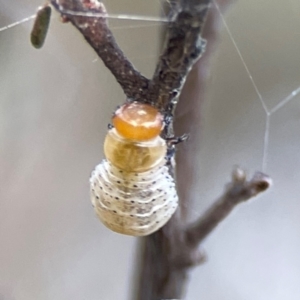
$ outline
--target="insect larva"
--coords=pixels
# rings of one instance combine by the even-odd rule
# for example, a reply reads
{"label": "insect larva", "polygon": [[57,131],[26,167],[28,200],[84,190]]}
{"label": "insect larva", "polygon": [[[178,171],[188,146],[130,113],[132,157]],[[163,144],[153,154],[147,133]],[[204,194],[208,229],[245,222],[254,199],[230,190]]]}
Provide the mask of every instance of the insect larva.
{"label": "insect larva", "polygon": [[148,235],[158,230],[169,220],[177,208],[178,202],[175,184],[165,165],[166,143],[159,135],[162,129],[163,119],[161,114],[152,106],[135,102],[124,105],[117,110],[113,119],[114,128],[109,130],[104,143],[104,150],[106,158],[97,166],[90,179],[92,203],[100,220],[111,230],[124,234],[136,236]]}
{"label": "insect larva", "polygon": [[51,15],[51,9],[50,5],[46,4],[45,6],[39,8],[37,12],[33,27],[31,33],[31,42],[34,47],[38,49],[42,47],[44,43],[48,31]]}

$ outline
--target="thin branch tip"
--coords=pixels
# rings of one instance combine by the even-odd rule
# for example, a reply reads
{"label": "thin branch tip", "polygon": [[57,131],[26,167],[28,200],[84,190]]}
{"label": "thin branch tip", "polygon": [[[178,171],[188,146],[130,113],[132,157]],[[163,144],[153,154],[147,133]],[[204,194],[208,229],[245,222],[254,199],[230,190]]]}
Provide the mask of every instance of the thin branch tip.
{"label": "thin branch tip", "polygon": [[273,182],[271,178],[267,175],[261,172],[256,172],[253,177],[252,181],[253,185],[257,192],[258,193],[264,192],[265,191],[273,185]]}
{"label": "thin branch tip", "polygon": [[219,223],[225,219],[238,204],[249,200],[255,197],[259,194],[267,190],[272,184],[271,178],[267,175],[261,172],[256,172],[251,180],[247,180],[245,171],[236,167],[232,173],[232,181],[226,186],[224,194],[215,202],[212,205],[196,222],[187,227],[186,232],[187,239],[192,246],[196,247],[217,227]]}
{"label": "thin branch tip", "polygon": [[229,189],[233,189],[235,186],[244,185],[245,185],[245,188],[252,189],[251,195],[252,193],[257,194],[266,191],[273,183],[272,179],[267,175],[261,172],[257,172],[254,174],[252,179],[247,183],[247,178],[245,170],[244,170],[239,167],[235,167],[232,173],[232,183],[229,185]]}
{"label": "thin branch tip", "polygon": [[245,170],[244,170],[241,168],[237,166],[233,169],[232,174],[232,181],[235,182],[245,182],[246,180],[246,174]]}

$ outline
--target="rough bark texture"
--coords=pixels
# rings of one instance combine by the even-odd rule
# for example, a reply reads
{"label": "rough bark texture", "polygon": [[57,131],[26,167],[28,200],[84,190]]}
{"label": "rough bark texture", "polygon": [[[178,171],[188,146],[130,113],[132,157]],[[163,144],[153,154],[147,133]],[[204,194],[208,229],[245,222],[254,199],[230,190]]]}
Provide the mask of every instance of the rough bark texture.
{"label": "rough bark texture", "polygon": [[[180,95],[180,100],[177,109],[177,124],[175,128],[178,133],[192,133],[200,128],[201,105],[204,100],[204,88],[208,72],[209,59],[215,47],[220,27],[220,17],[215,9],[209,10],[212,0],[180,0],[172,3],[172,11],[170,15],[170,22],[167,26],[165,44],[154,75],[151,80],[141,75],[126,58],[116,42],[106,23],[106,12],[103,4],[94,0],[63,0],[59,1],[51,0],[52,5],[62,14],[64,21],[70,21],[83,35],[118,81],[129,101],[137,101],[150,103],[160,109],[164,113],[166,126],[162,136],[168,140],[170,157],[174,151],[176,139],[173,134],[173,115]],[[232,180],[227,186],[222,196],[214,203],[210,209],[193,224],[187,224],[188,208],[192,198],[187,182],[192,182],[194,178],[189,178],[193,173],[194,150],[185,145],[183,152],[180,148],[177,154],[178,163],[177,168],[177,180],[180,203],[179,208],[167,225],[157,232],[142,239],[142,252],[137,284],[132,297],[137,300],[179,299],[183,297],[190,269],[200,264],[204,258],[198,247],[203,240],[234,208],[238,204],[248,200],[267,189],[271,185],[271,180],[268,176],[257,172],[252,179],[247,180],[242,170],[235,170],[232,175]],[[217,3],[223,12],[232,0],[218,0]],[[204,51],[206,43],[201,34],[207,41],[207,50],[203,58],[198,61]],[[189,76],[181,95],[181,92],[187,76],[194,64],[194,67]],[[170,172],[174,171],[170,166]]]}

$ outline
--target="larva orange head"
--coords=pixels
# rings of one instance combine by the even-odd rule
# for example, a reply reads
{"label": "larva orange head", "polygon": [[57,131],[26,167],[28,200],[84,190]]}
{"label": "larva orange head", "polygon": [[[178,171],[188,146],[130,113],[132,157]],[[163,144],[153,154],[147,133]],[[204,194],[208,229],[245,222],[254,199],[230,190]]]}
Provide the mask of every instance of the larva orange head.
{"label": "larva orange head", "polygon": [[133,102],[122,106],[116,111],[112,121],[115,128],[118,133],[123,137],[130,140],[141,141],[145,141],[153,139],[159,135],[163,127],[163,117],[161,113],[154,107],[150,105],[136,102]]}

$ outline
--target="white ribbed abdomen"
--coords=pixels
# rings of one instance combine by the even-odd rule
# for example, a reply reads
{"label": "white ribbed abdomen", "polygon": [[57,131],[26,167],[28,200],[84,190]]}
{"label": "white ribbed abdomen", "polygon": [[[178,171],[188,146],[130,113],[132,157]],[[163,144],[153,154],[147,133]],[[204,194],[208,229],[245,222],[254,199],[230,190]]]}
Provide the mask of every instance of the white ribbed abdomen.
{"label": "white ribbed abdomen", "polygon": [[90,179],[92,202],[99,218],[108,228],[119,233],[136,236],[141,236],[148,235],[156,231],[160,228],[169,220],[176,209],[178,204],[178,198],[174,181],[168,172],[168,168],[163,165],[158,166],[146,172],[126,172],[114,166],[106,160],[103,160],[96,168]]}

